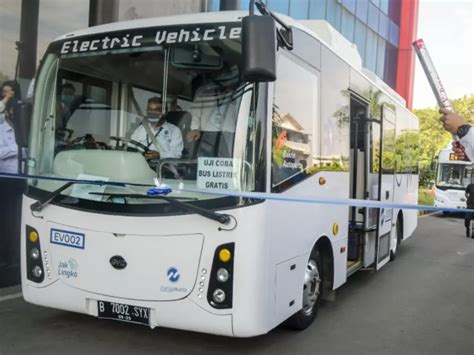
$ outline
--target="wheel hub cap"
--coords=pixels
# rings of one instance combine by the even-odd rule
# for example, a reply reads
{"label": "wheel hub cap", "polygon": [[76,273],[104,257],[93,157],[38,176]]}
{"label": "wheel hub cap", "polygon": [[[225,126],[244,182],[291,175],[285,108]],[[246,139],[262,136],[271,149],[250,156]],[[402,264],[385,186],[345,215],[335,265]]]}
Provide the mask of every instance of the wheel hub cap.
{"label": "wheel hub cap", "polygon": [[303,312],[307,315],[311,314],[320,294],[320,290],[321,280],[319,270],[317,264],[315,260],[310,259],[307,265],[304,278],[303,301]]}

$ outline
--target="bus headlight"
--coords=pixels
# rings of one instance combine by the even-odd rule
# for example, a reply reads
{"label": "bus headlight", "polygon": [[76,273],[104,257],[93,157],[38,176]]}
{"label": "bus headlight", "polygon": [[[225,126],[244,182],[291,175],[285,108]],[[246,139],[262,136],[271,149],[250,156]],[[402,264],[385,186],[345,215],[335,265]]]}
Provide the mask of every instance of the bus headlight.
{"label": "bus headlight", "polygon": [[227,281],[229,278],[229,272],[224,268],[219,268],[217,272],[217,280],[222,283]]}
{"label": "bus headlight", "polygon": [[221,303],[225,301],[226,296],[224,291],[220,289],[216,289],[213,294],[213,299],[215,302],[220,304]]}
{"label": "bus headlight", "polygon": [[212,307],[218,309],[229,309],[233,307],[233,280],[235,252],[235,243],[226,243],[218,246],[215,251],[212,266],[209,277],[209,281],[207,295],[207,300]]}
{"label": "bus headlight", "polygon": [[34,247],[30,250],[30,255],[32,259],[37,260],[38,260],[40,256],[40,252],[39,252],[38,248]]}
{"label": "bus headlight", "polygon": [[29,239],[32,243],[36,243],[37,242],[39,238],[38,233],[34,230],[32,230],[29,234]]}
{"label": "bus headlight", "polygon": [[[26,246],[25,250],[26,258],[26,275],[27,279],[33,282],[38,283],[42,283],[45,277],[43,268],[44,266],[42,258],[39,233],[32,227],[26,224]],[[48,277],[50,276],[49,272],[48,265],[45,266],[48,272]],[[45,256],[46,259],[46,253]]]}
{"label": "bus headlight", "polygon": [[231,259],[232,255],[231,251],[229,249],[225,248],[224,248],[219,251],[219,260],[225,263],[226,263]]}
{"label": "bus headlight", "polygon": [[35,276],[37,278],[41,278],[42,274],[43,276],[43,271],[41,267],[39,266],[35,266],[32,271],[33,276]]}

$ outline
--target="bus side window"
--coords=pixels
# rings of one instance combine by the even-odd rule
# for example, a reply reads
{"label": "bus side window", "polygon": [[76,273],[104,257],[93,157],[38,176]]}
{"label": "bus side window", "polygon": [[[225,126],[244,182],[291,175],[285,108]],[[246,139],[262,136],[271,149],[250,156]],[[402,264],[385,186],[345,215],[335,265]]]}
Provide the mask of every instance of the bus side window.
{"label": "bus side window", "polygon": [[278,65],[278,80],[275,85],[272,121],[272,190],[279,192],[303,180],[312,173],[314,150],[313,129],[316,125],[317,113],[318,77],[315,71],[309,66],[293,57],[281,54]]}

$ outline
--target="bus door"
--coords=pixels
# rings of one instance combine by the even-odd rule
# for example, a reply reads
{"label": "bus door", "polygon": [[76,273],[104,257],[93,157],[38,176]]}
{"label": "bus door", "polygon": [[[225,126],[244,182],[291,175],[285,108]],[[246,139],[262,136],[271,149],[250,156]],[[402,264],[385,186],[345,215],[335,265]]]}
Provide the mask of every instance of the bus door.
{"label": "bus door", "polygon": [[[351,134],[350,142],[351,152],[350,197],[356,199],[380,201],[380,190],[381,172],[380,168],[381,148],[381,122],[369,117],[369,104],[355,97],[351,97]],[[349,211],[349,218],[348,267],[348,275],[360,268],[369,266],[376,261],[375,249],[378,242],[378,230],[379,208],[351,207]]]}
{"label": "bus door", "polygon": [[[384,198],[381,193],[382,177],[381,163],[382,157],[382,126],[381,121],[374,119],[368,119],[367,149],[367,164],[365,168],[367,181],[366,194],[366,200],[380,201]],[[380,230],[379,226],[380,216],[383,211],[379,208],[366,208],[366,217],[364,221],[365,232],[364,239],[364,267],[368,267],[373,264],[377,267],[378,263],[377,252],[380,241]]]}
{"label": "bus door", "polygon": [[[382,137],[379,151],[381,152],[381,159],[379,158],[380,183],[378,185],[380,201],[384,203],[393,203],[394,199],[395,169],[395,164],[394,160],[395,154],[395,140],[396,136],[395,129],[395,115],[393,111],[384,105],[382,108]],[[376,249],[376,269],[379,269],[389,261],[391,235],[394,223],[393,208],[380,208],[378,212],[377,221],[378,236],[375,251]]]}

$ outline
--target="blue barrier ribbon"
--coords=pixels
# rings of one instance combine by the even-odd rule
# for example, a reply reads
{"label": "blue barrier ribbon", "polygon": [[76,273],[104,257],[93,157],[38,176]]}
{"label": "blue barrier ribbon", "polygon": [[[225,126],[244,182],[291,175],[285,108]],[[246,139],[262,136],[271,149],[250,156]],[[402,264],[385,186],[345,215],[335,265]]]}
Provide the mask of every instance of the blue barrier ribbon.
{"label": "blue barrier ribbon", "polygon": [[229,196],[245,198],[281,201],[302,203],[336,205],[343,206],[358,207],[381,208],[394,208],[418,210],[438,212],[449,212],[474,213],[474,209],[447,208],[424,205],[405,204],[395,203],[388,203],[371,200],[349,199],[330,199],[311,197],[312,198],[294,197],[286,196],[274,193],[242,192],[223,191],[213,190],[181,189],[178,191],[207,194],[222,196]]}
{"label": "blue barrier ribbon", "polygon": [[[154,191],[149,195],[168,194],[175,191],[204,194],[227,197],[232,197],[291,202],[313,204],[319,204],[343,206],[356,207],[381,208],[393,208],[439,212],[470,213],[474,213],[474,209],[449,208],[410,204],[392,203],[387,203],[379,201],[354,199],[331,199],[312,197],[307,198],[286,196],[274,193],[246,192],[240,192],[221,190],[180,189],[173,190],[170,188],[165,191]],[[104,185],[118,186],[122,187],[129,186],[152,187],[154,183],[144,184],[120,182],[112,182],[97,180],[81,180],[65,178],[30,175],[25,175],[0,172],[0,178],[27,179],[45,180],[56,181],[71,182],[79,184]],[[155,185],[151,190],[157,189]]]}

